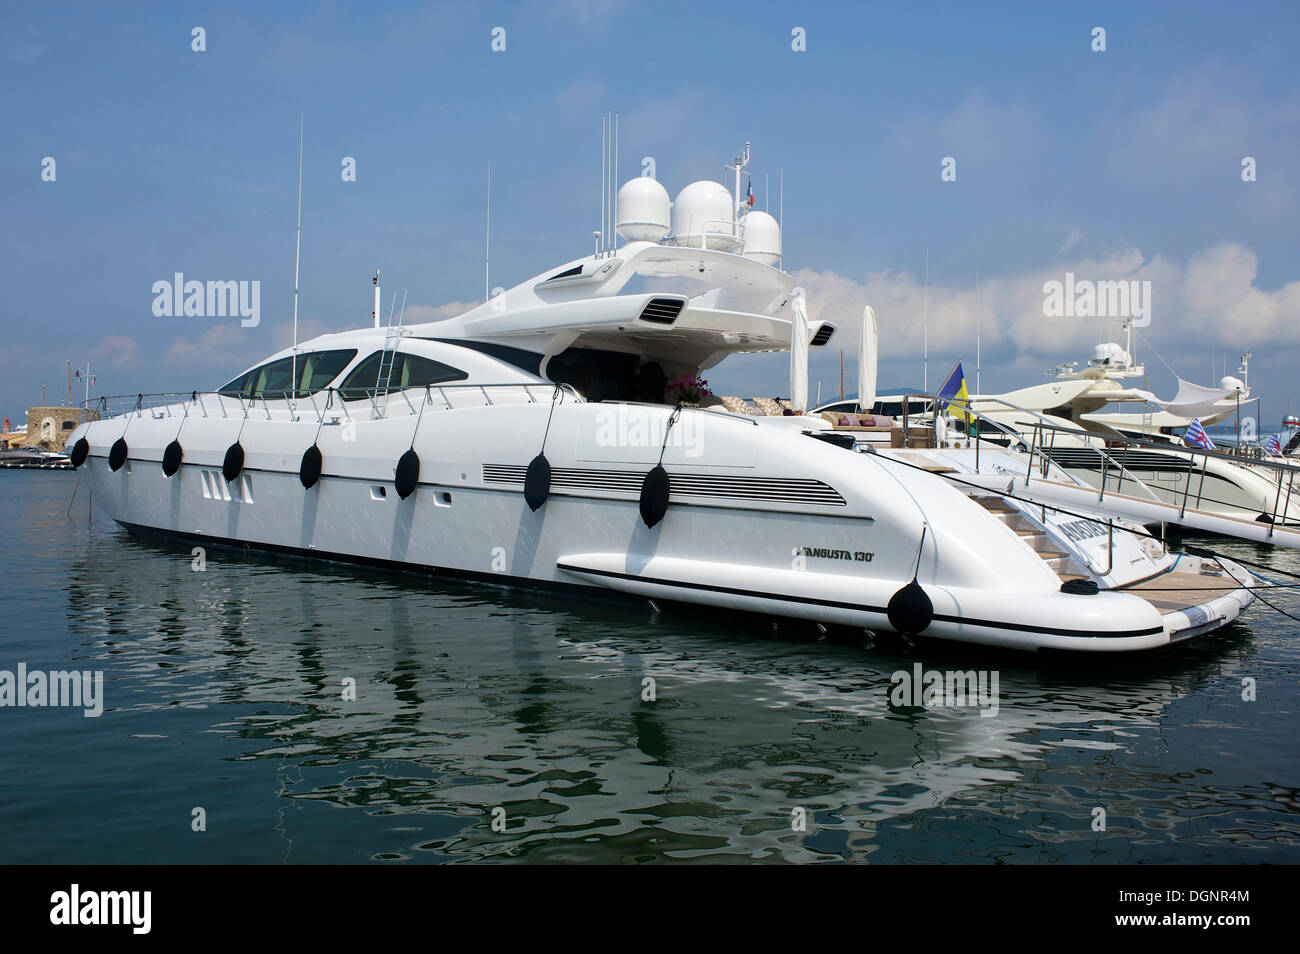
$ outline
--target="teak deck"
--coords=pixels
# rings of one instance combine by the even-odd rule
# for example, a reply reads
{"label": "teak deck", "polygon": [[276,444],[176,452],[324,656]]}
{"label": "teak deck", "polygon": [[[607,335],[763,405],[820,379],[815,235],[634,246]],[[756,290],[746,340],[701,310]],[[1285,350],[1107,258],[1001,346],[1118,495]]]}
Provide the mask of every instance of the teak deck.
{"label": "teak deck", "polygon": [[1215,585],[1209,582],[1220,578],[1176,570],[1119,590],[1142,596],[1163,612],[1179,610],[1198,605],[1228,594],[1240,588],[1240,584],[1228,576],[1221,577],[1227,582]]}

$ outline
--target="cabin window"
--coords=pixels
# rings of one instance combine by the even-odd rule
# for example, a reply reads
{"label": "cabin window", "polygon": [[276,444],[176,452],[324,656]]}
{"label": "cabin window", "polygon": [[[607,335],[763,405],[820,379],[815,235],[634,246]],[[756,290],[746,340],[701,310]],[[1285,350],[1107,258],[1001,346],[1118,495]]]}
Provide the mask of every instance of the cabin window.
{"label": "cabin window", "polygon": [[[355,367],[340,386],[340,394],[346,401],[363,399],[370,395],[398,389],[443,384],[467,379],[468,375],[462,371],[438,361],[417,355],[399,352],[392,355],[392,365],[389,369],[383,359],[384,352],[375,352]],[[386,365],[382,368],[384,380],[380,380],[381,364]]]}
{"label": "cabin window", "polygon": [[[304,353],[275,360],[243,374],[219,389],[219,393],[229,396],[279,398],[286,397],[292,389],[300,396],[313,393],[327,386],[356,355],[355,349]],[[295,370],[298,378],[297,388],[292,384]]]}
{"label": "cabin window", "polygon": [[536,352],[491,342],[434,338],[429,340],[479,352],[511,365],[529,374],[539,375],[542,355]]}

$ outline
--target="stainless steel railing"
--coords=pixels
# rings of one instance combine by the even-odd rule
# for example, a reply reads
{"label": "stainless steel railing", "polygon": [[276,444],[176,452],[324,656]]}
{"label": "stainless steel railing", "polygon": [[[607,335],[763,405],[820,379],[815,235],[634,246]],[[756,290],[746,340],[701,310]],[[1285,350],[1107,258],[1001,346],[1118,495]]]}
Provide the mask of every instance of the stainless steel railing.
{"label": "stainless steel railing", "polygon": [[[538,382],[472,383],[461,382],[404,388],[349,388],[345,395],[335,388],[265,391],[253,396],[219,391],[167,392],[126,395],[107,395],[82,403],[83,408],[106,419],[128,416],[161,418],[198,414],[203,417],[242,418],[257,415],[269,420],[299,421],[306,415],[320,423],[331,410],[351,421],[359,405],[367,410],[371,419],[399,416],[404,406],[406,416],[421,414],[425,410],[458,410],[455,396],[476,392],[482,401],[469,406],[494,406],[493,395],[502,392],[523,392],[529,404],[553,400],[583,402],[581,395],[570,385]],[[402,401],[390,400],[399,395]]]}

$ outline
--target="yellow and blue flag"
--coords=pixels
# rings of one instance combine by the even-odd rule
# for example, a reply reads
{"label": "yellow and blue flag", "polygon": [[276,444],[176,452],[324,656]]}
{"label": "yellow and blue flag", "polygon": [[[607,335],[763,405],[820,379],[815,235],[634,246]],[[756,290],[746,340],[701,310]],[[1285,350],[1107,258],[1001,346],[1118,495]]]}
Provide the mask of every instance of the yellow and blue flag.
{"label": "yellow and blue flag", "polygon": [[959,361],[937,392],[937,410],[942,411],[952,405],[950,413],[953,418],[969,423],[971,419],[970,415],[963,409],[969,407],[969,396],[961,362]]}

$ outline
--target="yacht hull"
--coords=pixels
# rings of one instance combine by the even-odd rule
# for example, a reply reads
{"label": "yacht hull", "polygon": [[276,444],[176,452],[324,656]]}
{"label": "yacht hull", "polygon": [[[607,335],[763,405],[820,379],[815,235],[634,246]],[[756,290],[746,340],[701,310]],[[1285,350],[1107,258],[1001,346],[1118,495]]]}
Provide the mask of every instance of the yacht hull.
{"label": "yacht hull", "polygon": [[[766,425],[695,411],[686,440],[603,439],[611,407],[582,403],[475,407],[359,422],[353,432],[268,411],[263,418],[191,420],[183,428],[184,460],[172,477],[163,472],[163,450],[178,434],[177,414],[141,414],[83,425],[72,440],[86,436],[91,448],[83,467],[99,505],[129,528],[224,544],[532,585],[571,586],[877,630],[892,630],[886,606],[915,576],[934,609],[915,635],[1000,647],[1116,652],[1165,646],[1187,627],[1140,596],[1119,592],[1079,595],[1061,592],[1061,578],[1017,534],[939,477],[828,444],[779,421]],[[641,482],[662,456],[672,489],[664,519],[649,527],[640,508]],[[552,477],[549,495],[535,512],[524,499],[525,472],[544,435]],[[420,457],[418,485],[404,500],[395,490],[396,461],[413,448]],[[300,478],[297,464],[313,441],[322,451],[321,477],[308,489]],[[640,412],[665,435],[672,408],[649,407]],[[125,464],[113,471],[108,457],[118,436],[131,443]],[[244,465],[237,474],[223,473],[232,441],[240,444]],[[1238,601],[1211,616],[1217,628],[1245,604]]]}

